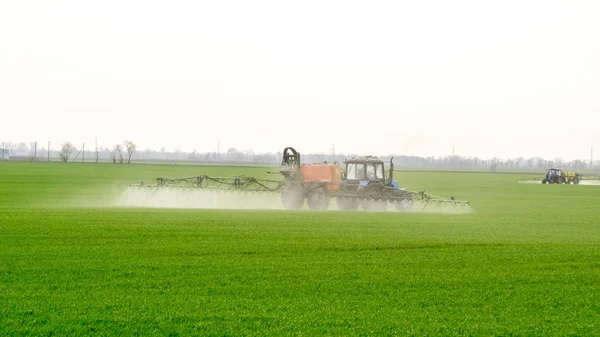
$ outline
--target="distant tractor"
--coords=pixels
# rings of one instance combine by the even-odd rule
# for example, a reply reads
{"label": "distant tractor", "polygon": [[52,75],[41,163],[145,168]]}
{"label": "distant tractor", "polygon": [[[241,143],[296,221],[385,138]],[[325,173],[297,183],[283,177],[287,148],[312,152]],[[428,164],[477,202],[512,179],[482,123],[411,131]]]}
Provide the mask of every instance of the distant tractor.
{"label": "distant tractor", "polygon": [[575,172],[565,171],[555,168],[547,169],[545,177],[542,180],[542,184],[579,184],[581,178],[580,174]]}

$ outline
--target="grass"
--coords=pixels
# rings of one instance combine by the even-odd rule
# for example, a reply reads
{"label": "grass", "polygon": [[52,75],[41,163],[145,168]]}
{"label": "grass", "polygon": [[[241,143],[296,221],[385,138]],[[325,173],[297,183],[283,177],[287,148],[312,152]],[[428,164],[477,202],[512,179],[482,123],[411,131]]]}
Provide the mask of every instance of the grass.
{"label": "grass", "polygon": [[600,228],[597,221],[600,186],[517,184],[518,175],[397,172],[396,177],[402,186],[472,201],[475,213],[459,215],[391,213],[185,210],[64,207],[67,200],[78,198],[96,202],[132,183],[162,176],[177,177],[197,174],[232,175],[266,176],[264,168],[236,168],[136,165],[110,165],[43,163],[0,163],[0,335],[261,335],[600,335]]}

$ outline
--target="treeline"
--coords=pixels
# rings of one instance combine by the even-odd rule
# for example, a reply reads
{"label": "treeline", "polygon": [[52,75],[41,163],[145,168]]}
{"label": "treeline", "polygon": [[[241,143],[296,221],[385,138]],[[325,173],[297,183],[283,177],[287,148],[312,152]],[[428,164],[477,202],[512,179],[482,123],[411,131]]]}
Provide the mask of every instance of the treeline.
{"label": "treeline", "polygon": [[[489,159],[482,159],[475,157],[447,156],[443,157],[431,157],[401,156],[394,156],[394,162],[396,166],[425,167],[483,169],[488,169],[493,172],[499,169],[544,169],[554,167],[577,170],[593,168],[590,161],[575,160],[571,161],[566,161],[559,158],[552,160],[548,160],[540,157],[504,159],[497,158]],[[594,161],[593,169],[600,166],[598,161]]]}
{"label": "treeline", "polygon": [[[235,148],[230,148],[223,152],[186,152],[178,150],[168,151],[163,148],[158,150],[148,149],[139,151],[133,142],[125,141],[124,145],[116,144],[112,148],[101,147],[89,149],[77,148],[69,143],[60,144],[60,150],[48,149],[39,143],[4,143],[4,149],[8,150],[11,157],[29,158],[33,160],[70,161],[94,161],[119,163],[128,162],[174,161],[181,162],[194,162],[198,163],[209,162],[252,163],[274,165],[281,163],[282,152],[256,153],[250,150],[243,151]],[[399,155],[379,156],[379,158],[387,162],[394,156],[395,168],[408,167],[483,169],[493,171],[504,169],[545,169],[551,167],[576,170],[600,168],[600,162],[595,161],[593,167],[590,162],[581,160],[565,161],[559,158],[550,160],[539,157],[502,159],[498,158],[484,159],[473,157],[451,156],[437,157],[431,156],[427,157]],[[359,154],[341,154],[325,153],[309,154],[301,153],[302,163],[335,162],[341,163],[346,159],[354,157],[359,158]],[[68,152],[65,160],[65,151],[68,147]]]}

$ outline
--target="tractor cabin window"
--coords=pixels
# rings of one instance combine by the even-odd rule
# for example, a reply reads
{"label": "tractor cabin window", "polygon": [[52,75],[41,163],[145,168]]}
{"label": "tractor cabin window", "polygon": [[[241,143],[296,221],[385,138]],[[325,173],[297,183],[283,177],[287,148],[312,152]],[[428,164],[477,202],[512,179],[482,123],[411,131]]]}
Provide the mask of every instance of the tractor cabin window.
{"label": "tractor cabin window", "polygon": [[383,171],[383,166],[381,163],[377,164],[378,163],[374,163],[372,164],[368,164],[367,169],[367,179],[372,180],[381,180],[384,178]]}
{"label": "tractor cabin window", "polygon": [[360,165],[353,163],[348,163],[347,168],[346,179],[351,180],[359,180],[363,179],[363,172],[362,165]]}

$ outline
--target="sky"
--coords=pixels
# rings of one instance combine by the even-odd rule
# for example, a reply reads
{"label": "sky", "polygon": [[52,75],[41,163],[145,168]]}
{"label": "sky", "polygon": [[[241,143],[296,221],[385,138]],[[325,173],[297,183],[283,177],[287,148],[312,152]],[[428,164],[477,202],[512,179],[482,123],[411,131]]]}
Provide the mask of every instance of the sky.
{"label": "sky", "polygon": [[207,152],[231,147],[258,152],[277,152],[289,145],[304,153],[351,153],[380,155],[395,154],[433,156],[458,155],[486,158],[533,157],[589,160],[591,147],[600,148],[600,1],[301,1],[62,1],[0,0],[0,141],[48,143],[57,149],[62,142],[94,144],[109,147],[124,140],[132,140],[141,148]]}

